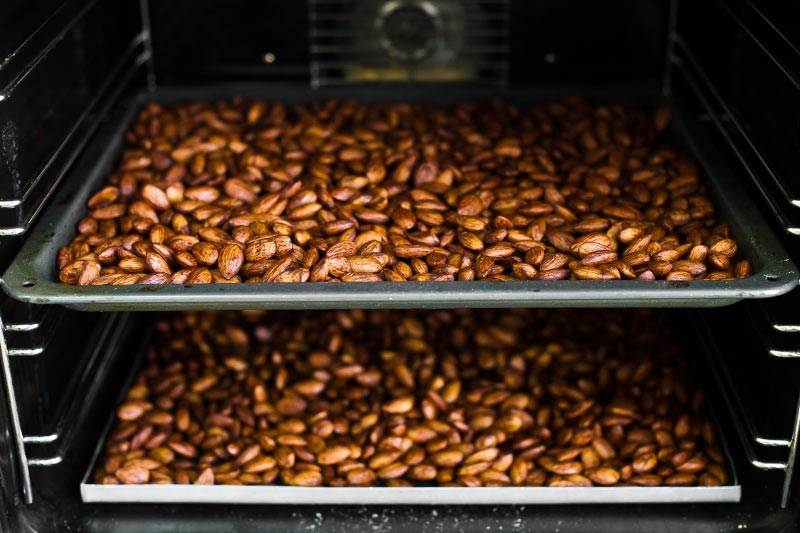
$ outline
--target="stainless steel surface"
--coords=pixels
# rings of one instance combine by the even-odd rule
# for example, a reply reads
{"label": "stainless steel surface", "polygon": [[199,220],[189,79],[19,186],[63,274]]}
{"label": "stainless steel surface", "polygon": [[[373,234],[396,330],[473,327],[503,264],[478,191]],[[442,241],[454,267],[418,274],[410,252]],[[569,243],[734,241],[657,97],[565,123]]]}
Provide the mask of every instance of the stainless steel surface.
{"label": "stainless steel surface", "polygon": [[24,444],[15,392],[10,366],[9,355],[5,339],[2,317],[0,315],[0,365],[2,365],[2,370],[9,411],[11,417],[10,424],[13,433],[12,438],[13,442],[17,449],[17,453],[18,465],[22,482],[23,497],[26,503],[32,503],[33,499],[31,481],[26,452]]}
{"label": "stainless steel surface", "polygon": [[452,504],[493,505],[524,504],[607,504],[662,503],[737,502],[741,499],[741,487],[737,485],[717,487],[417,487],[394,488],[390,487],[317,487],[197,485],[102,485],[82,483],[80,487],[82,502],[179,503],[270,504],[328,504],[433,505]]}
{"label": "stainless steel surface", "polygon": [[796,349],[792,350],[788,350],[770,349],[769,352],[771,356],[782,358],[800,358],[800,350]]}
{"label": "stainless steel surface", "polygon": [[[247,309],[257,308],[292,309],[352,308],[549,307],[713,307],[731,304],[745,298],[767,298],[785,293],[797,286],[798,270],[737,181],[729,178],[730,172],[691,118],[681,114],[681,106],[676,102],[675,138],[683,142],[704,168],[710,192],[721,219],[729,224],[743,254],[753,263],[754,275],[745,279],[729,281],[593,281],[437,282],[208,284],[189,286],[164,285],[154,286],[77,287],[56,282],[56,256],[59,247],[67,244],[75,233],[75,224],[84,215],[86,198],[102,184],[115,163],[125,131],[141,103],[147,99],[166,101],[203,97],[214,99],[245,92],[240,88],[215,89],[165,89],[141,95],[122,108],[76,168],[3,277],[3,289],[14,298],[31,303],[64,305],[81,310]],[[367,99],[451,101],[500,94],[513,101],[528,102],[553,96],[553,92],[521,88],[504,91],[468,90],[431,92],[421,88],[400,93],[375,88],[313,91],[299,87],[273,85],[253,88],[249,94],[290,102],[346,95]],[[656,101],[658,97],[650,93],[638,96]],[[621,96],[613,93],[605,94],[606,100]]]}

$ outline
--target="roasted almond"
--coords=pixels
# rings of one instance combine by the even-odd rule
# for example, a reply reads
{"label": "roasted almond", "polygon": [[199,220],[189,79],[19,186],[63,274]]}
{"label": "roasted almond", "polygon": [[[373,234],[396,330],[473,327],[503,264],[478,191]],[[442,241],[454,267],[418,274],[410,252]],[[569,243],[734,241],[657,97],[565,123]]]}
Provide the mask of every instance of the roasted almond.
{"label": "roasted almond", "polygon": [[217,263],[220,274],[226,279],[230,279],[238,273],[244,263],[245,257],[244,251],[242,249],[238,244],[229,244],[224,246],[218,255]]}

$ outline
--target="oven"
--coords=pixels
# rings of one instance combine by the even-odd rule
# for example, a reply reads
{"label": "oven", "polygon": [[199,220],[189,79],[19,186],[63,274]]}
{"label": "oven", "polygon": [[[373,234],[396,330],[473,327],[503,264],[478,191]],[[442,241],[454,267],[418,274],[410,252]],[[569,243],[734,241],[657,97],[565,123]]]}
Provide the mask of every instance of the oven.
{"label": "oven", "polygon": [[642,531],[796,531],[800,513],[795,465],[800,428],[800,323],[798,306],[800,197],[794,154],[799,140],[800,37],[795,6],[754,0],[585,2],[501,0],[45,1],[6,0],[0,19],[0,343],[3,370],[0,445],[1,530],[6,531],[232,531],[255,529],[297,531]]}

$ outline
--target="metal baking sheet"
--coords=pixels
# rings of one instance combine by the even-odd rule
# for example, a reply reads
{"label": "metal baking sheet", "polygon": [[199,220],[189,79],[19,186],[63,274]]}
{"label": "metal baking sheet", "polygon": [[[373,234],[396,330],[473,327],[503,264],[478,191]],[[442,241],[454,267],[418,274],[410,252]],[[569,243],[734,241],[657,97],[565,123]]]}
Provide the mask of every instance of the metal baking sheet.
{"label": "metal baking sheet", "polygon": [[[479,487],[444,487],[426,486],[404,487],[298,487],[282,485],[259,486],[150,484],[136,485],[105,485],[92,483],[92,474],[99,464],[104,453],[104,445],[116,422],[116,409],[112,409],[80,485],[81,500],[85,503],[206,503],[229,504],[316,504],[435,505],[458,504],[491,505],[516,504],[598,504],[740,502],[741,487],[725,436],[720,427],[713,403],[708,403],[707,409],[720,437],[719,442],[732,484],[718,487]],[[132,384],[144,359],[145,348],[153,331],[151,327],[143,336],[142,346],[130,367],[136,370],[129,373],[113,406],[120,405]]]}
{"label": "metal baking sheet", "polygon": [[[141,94],[124,104],[82,157],[2,278],[3,289],[14,299],[40,304],[59,304],[86,311],[117,310],[394,308],[515,307],[714,307],[732,304],[744,298],[767,298],[785,293],[796,287],[800,273],[736,179],[730,179],[731,172],[698,127],[677,108],[674,138],[700,162],[720,219],[729,224],[743,254],[753,265],[754,275],[746,279],[727,281],[517,281],[329,283],[288,283],[78,287],[57,281],[56,260],[58,249],[68,243],[75,234],[76,223],[85,215],[85,203],[89,196],[102,185],[118,159],[126,130],[143,102],[150,100],[165,102],[202,98],[213,100],[239,94],[292,103],[330,97],[353,97],[368,101],[433,101],[445,104],[464,99],[484,99],[498,94],[518,103],[540,101],[577,91],[576,88],[485,89],[464,87],[433,91],[422,88],[346,88],[315,91],[301,86],[272,85],[257,87],[228,87],[160,90]],[[628,98],[650,104],[662,99],[657,93],[621,88],[595,92],[577,89],[597,102]]]}
{"label": "metal baking sheet", "polygon": [[[392,505],[434,505],[457,504],[492,505],[509,504],[598,504],[740,502],[741,488],[725,439],[721,439],[721,446],[732,481],[730,485],[715,487],[505,487],[439,487],[427,486],[405,487],[299,487],[280,485],[258,486],[209,485],[105,485],[92,483],[92,473],[99,463],[107,436],[115,421],[113,412],[80,485],[81,499],[86,503],[207,503],[230,504],[322,504],[346,505],[359,504]],[[126,392],[130,384],[121,389]],[[717,420],[712,410],[712,419]]]}

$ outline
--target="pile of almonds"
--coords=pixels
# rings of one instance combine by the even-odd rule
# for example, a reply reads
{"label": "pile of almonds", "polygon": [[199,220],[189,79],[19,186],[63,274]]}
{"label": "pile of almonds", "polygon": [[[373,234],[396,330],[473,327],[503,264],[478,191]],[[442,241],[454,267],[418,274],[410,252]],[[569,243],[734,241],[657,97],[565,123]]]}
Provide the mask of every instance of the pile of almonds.
{"label": "pile of almonds", "polygon": [[737,245],[725,224],[718,224],[696,162],[658,140],[669,124],[670,110],[661,107],[651,116],[631,104],[593,106],[581,97],[571,97],[527,108],[497,100],[486,103],[465,102],[448,108],[425,104],[365,103],[331,100],[293,106],[261,101],[192,102],[165,107],[152,102],[139,113],[127,136],[121,160],[104,187],[88,200],[88,216],[78,223],[78,234],[58,255],[59,279],[68,284],[99,285],[333,281],[558,280],[569,279],[726,280],[748,276],[753,272],[748,260],[737,260]]}
{"label": "pile of almonds", "polygon": [[729,482],[713,424],[704,412],[702,391],[694,387],[685,360],[669,341],[671,330],[662,311],[463,310],[398,312],[349,310],[308,313],[251,311],[172,313],[160,319],[145,361],[117,414],[117,422],[107,439],[104,457],[93,474],[96,484],[283,484],[303,486],[351,486],[433,484],[443,486],[717,486]]}

